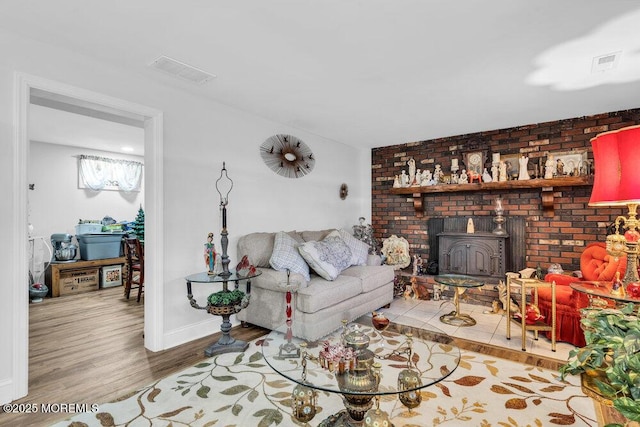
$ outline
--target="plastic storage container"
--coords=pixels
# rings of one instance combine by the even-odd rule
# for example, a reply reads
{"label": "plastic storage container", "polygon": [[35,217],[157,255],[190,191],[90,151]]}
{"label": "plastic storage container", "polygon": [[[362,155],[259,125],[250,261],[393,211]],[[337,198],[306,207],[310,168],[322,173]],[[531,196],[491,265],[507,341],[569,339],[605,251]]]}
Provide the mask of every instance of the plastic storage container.
{"label": "plastic storage container", "polygon": [[120,257],[121,247],[121,243],[124,233],[103,233],[99,234],[85,234],[77,235],[76,237],[79,243],[80,253],[81,260],[89,260],[113,258]]}
{"label": "plastic storage container", "polygon": [[77,235],[94,233],[98,233],[102,232],[103,226],[102,224],[94,223],[84,223],[82,224],[77,224],[75,227],[76,236]]}

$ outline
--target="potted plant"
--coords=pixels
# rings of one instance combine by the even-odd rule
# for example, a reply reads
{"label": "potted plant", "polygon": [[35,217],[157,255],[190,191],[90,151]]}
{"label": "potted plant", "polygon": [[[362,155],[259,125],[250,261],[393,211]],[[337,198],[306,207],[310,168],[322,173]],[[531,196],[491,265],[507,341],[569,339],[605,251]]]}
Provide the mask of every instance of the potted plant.
{"label": "potted plant", "polygon": [[239,305],[246,294],[242,291],[236,289],[231,291],[219,291],[212,294],[208,297],[208,301],[210,305],[215,306],[220,306]]}
{"label": "potted plant", "polygon": [[606,308],[601,310],[585,309],[585,315],[581,321],[585,334],[586,346],[570,351],[568,362],[560,368],[561,378],[569,374],[580,374],[588,377],[591,382],[597,386],[600,396],[611,401],[614,407],[629,421],[640,422],[640,322],[634,310],[634,304],[630,303],[620,309]]}

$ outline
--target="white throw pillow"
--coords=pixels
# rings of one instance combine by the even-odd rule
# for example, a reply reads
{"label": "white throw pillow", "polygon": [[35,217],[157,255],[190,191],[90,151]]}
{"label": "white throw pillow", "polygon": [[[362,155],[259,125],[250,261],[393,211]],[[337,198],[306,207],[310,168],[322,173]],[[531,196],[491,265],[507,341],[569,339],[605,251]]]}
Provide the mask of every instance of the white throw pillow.
{"label": "white throw pillow", "polygon": [[269,263],[274,270],[281,271],[286,271],[287,269],[293,272],[301,274],[307,282],[310,281],[309,267],[297,249],[298,243],[288,234],[284,232],[279,232],[275,234],[274,247]]}
{"label": "white throw pillow", "polygon": [[304,259],[315,272],[326,280],[333,281],[342,271],[350,266],[352,254],[349,248],[336,231],[334,235],[331,233],[321,241],[310,241],[298,246],[298,250]]}
{"label": "white throw pillow", "polygon": [[340,236],[350,249],[352,253],[351,265],[367,265],[368,256],[369,252],[369,245],[359,240],[352,235],[347,231],[343,229],[338,230]]}

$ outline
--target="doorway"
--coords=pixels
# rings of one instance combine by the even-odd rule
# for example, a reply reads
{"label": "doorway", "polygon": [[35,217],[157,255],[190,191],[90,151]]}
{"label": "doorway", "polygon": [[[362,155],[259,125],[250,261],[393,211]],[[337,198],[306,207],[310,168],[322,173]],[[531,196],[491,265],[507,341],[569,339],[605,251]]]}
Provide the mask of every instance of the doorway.
{"label": "doorway", "polygon": [[65,99],[69,103],[122,117],[133,116],[140,117],[144,127],[144,142],[145,164],[144,185],[145,189],[144,204],[146,208],[145,225],[146,234],[145,251],[149,261],[145,269],[147,283],[155,283],[145,291],[145,307],[144,346],[153,352],[164,349],[162,312],[163,302],[163,274],[161,262],[153,262],[163,258],[162,230],[163,224],[162,210],[163,202],[163,162],[162,158],[163,148],[162,128],[163,116],[161,111],[91,91],[21,73],[16,73],[16,104],[14,149],[14,163],[17,167],[16,172],[15,206],[16,230],[13,235],[13,244],[16,249],[19,268],[15,269],[14,283],[17,288],[13,301],[15,325],[12,338],[13,350],[13,400],[28,394],[29,305],[27,287],[28,275],[27,186],[29,150],[29,134],[28,129],[30,100],[33,93],[46,94]]}

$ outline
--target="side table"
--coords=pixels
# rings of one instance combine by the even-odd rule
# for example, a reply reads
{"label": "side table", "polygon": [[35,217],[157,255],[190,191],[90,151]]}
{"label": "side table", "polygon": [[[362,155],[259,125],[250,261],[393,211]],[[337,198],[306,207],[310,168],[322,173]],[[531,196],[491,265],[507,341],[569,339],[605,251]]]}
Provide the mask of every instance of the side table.
{"label": "side table", "polygon": [[[521,324],[521,334],[522,350],[526,352],[526,332],[530,330],[534,332],[534,336],[537,341],[539,331],[551,331],[552,351],[556,352],[556,286],[555,282],[549,283],[537,279],[521,278],[514,278],[507,272],[507,280],[506,293],[507,302],[506,307],[507,325],[506,338],[510,340],[511,336],[511,321]],[[550,325],[540,320],[530,324],[526,323],[526,299],[528,290],[532,290],[532,304],[538,305],[538,288],[551,288],[552,301],[551,302],[552,312]],[[521,297],[520,308],[520,319],[513,317],[510,311],[511,291],[511,286],[516,286],[520,288]]]}
{"label": "side table", "polygon": [[[205,349],[205,355],[208,357],[219,354],[231,352],[243,352],[248,346],[247,342],[235,339],[230,334],[231,327],[230,316],[237,313],[248,306],[251,292],[251,279],[260,275],[261,271],[257,271],[248,275],[239,275],[235,272],[230,272],[227,276],[219,275],[210,275],[206,272],[193,274],[185,278],[187,286],[187,296],[192,307],[198,309],[207,310],[210,314],[222,316],[223,321],[220,327],[222,334],[218,341]],[[228,304],[219,306],[212,305],[209,301],[206,306],[198,305],[192,294],[192,282],[197,283],[215,283],[222,284],[222,291],[228,292],[228,282],[235,282],[234,288],[238,290],[240,281],[246,281],[246,294],[242,301],[232,302]]]}
{"label": "side table", "polygon": [[460,312],[460,296],[469,288],[475,288],[482,287],[485,283],[472,277],[464,275],[450,274],[443,274],[433,277],[436,282],[453,288],[454,296],[453,302],[455,307],[455,311],[440,316],[440,321],[447,324],[457,326],[472,326],[476,324],[476,321],[469,315]]}

